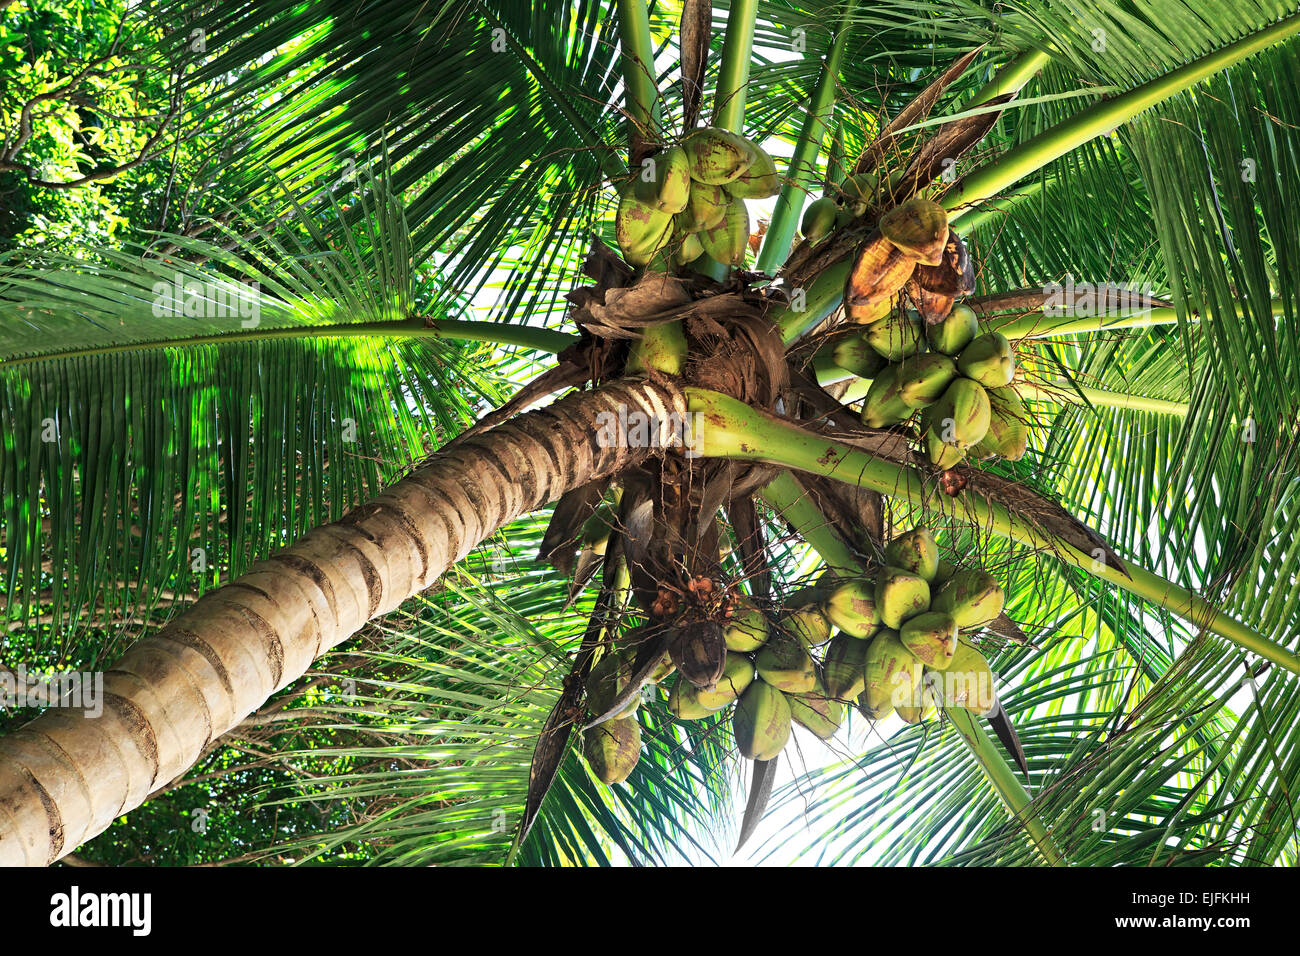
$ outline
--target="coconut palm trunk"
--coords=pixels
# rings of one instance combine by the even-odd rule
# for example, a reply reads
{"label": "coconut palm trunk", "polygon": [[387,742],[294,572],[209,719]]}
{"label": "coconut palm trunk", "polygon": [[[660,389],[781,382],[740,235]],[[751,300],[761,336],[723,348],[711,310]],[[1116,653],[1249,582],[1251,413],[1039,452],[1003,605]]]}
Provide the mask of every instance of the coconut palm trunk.
{"label": "coconut palm trunk", "polygon": [[[275,692],[300,677],[317,657],[351,636],[366,623],[434,584],[446,569],[504,524],[590,481],[607,476],[664,450],[674,439],[674,424],[685,420],[685,399],[680,387],[649,382],[623,382],[580,394],[450,444],[419,469],[333,524],[322,526],[230,583],[209,593],[158,633],[139,641],[106,673],[102,715],[55,708],[0,742],[0,865],[47,865],[98,833],[190,767],[210,742],[224,734]],[[637,434],[650,440],[632,443],[598,427],[604,413],[647,426]]]}

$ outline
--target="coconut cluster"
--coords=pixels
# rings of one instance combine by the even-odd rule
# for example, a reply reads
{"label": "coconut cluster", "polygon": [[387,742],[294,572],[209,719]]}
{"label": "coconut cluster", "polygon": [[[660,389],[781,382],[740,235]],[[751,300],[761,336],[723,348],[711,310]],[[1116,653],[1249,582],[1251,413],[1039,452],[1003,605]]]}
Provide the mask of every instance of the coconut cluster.
{"label": "coconut cluster", "polygon": [[743,266],[750,235],[750,221],[745,200],[771,197],[779,191],[780,184],[772,157],[751,140],[722,128],[702,127],[687,134],[680,144],[670,146],[643,161],[642,169],[622,186],[615,222],[617,240],[626,262],[634,266],[668,267],[687,264],[706,254],[727,266]]}
{"label": "coconut cluster", "polygon": [[[657,684],[675,676],[669,689],[668,708],[678,720],[693,721],[728,712],[740,754],[755,760],[772,760],[786,747],[795,723],[828,740],[840,729],[850,706],[875,721],[896,713],[906,722],[918,723],[939,706],[961,707],[984,716],[998,704],[988,663],[967,637],[1002,614],[1005,593],[992,575],[978,567],[960,569],[940,559],[936,541],[926,529],[918,527],[891,540],[884,550],[884,562],[871,577],[841,579],[794,594],[784,607],[769,612],[744,597],[730,603],[720,631],[726,654],[718,674],[703,680],[692,659],[677,659],[696,642],[689,633],[665,654],[645,683]],[[584,753],[597,777],[607,783],[622,782],[637,765],[641,747],[638,693],[616,717],[584,731]],[[611,648],[593,668],[588,681],[588,709],[595,718],[624,698],[635,673],[636,644]]]}

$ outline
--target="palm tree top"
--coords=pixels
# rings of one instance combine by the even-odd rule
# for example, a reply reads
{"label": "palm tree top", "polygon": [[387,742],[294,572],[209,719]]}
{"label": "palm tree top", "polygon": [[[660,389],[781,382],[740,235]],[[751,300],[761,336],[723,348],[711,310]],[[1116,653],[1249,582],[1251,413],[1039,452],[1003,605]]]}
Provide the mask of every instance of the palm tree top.
{"label": "palm tree top", "polygon": [[[1295,97],[1298,15],[1286,5],[1241,8],[1212,25],[1184,0],[1018,4],[792,4],[476,3],[201,6],[176,1],[128,14],[118,35],[161,71],[155,88],[172,154],[141,140],[102,147],[121,170],[82,185],[138,214],[115,242],[9,240],[0,256],[0,505],[10,674],[102,673],[111,717],[100,724],[36,702],[0,724],[0,763],[14,817],[0,859],[44,864],[70,852],[91,859],[562,863],[736,858],[968,864],[1278,863],[1294,856],[1295,824],[1284,811],[1297,658],[1294,314]],[[247,832],[166,849],[138,805],[166,820],[246,816]],[[25,175],[59,137],[8,139],[0,170],[38,204],[60,189]],[[71,89],[93,75],[53,51]],[[54,805],[63,821],[56,838],[37,809]],[[16,85],[13,97],[66,94]],[[290,831],[265,825],[284,806]]]}

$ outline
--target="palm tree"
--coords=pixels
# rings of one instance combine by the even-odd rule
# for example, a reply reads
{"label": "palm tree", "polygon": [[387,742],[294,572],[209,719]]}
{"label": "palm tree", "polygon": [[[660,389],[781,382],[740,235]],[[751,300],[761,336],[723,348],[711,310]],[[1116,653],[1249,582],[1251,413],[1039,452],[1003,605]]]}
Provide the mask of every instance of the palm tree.
{"label": "palm tree", "polygon": [[[995,642],[1005,751],[959,706],[798,780],[777,803],[815,787],[826,853],[985,863],[1268,862],[1294,858],[1296,758],[1294,477],[1296,252],[1285,210],[1296,206],[1296,12],[1251,4],[1211,27],[1178,2],[1034,4],[1007,16],[979,4],[731,4],[720,31],[707,4],[688,2],[670,20],[639,2],[515,5],[163,5],[159,23],[187,23],[162,43],[177,58],[197,32],[220,41],[190,65],[192,83],[213,88],[188,135],[229,135],[252,209],[281,203],[275,224],[237,216],[211,240],[174,235],[147,251],[102,249],[92,260],[18,251],[5,275],[4,548],[11,619],[41,615],[53,634],[101,604],[134,615],[198,585],[204,594],[106,668],[102,717],[55,707],[0,740],[0,861],[45,865],[72,851],[176,779],[321,656],[428,588],[497,531],[529,540],[517,521],[557,501],[540,549],[565,572],[572,568],[579,530],[613,485],[622,495],[579,647],[547,650],[569,667],[561,690],[498,729],[533,740],[527,788],[513,807],[521,836],[581,775],[570,750],[597,647],[652,612],[659,592],[702,580],[778,604],[811,550],[833,577],[856,576],[878,561],[887,526],[928,523],[954,559],[976,555],[1005,582],[1009,618]],[[909,445],[909,428],[870,429],[844,411],[864,390],[832,361],[889,213],[928,188],[978,270],[973,306],[984,325],[1014,341],[1032,414],[1030,457],[936,470]],[[608,226],[612,184],[697,125],[706,88],[713,89],[711,126],[794,146],[751,273],[700,259],[687,271],[634,270],[588,232]],[[726,724],[674,728],[660,700],[642,709],[654,760],[630,785],[648,805],[678,802],[726,756]],[[889,165],[904,172],[817,242],[792,243],[807,194]],[[1117,269],[1168,298],[1083,318],[1106,298],[1076,287],[1064,320],[1042,312],[1049,287],[1069,275],[1109,281]],[[519,368],[468,374],[451,342],[488,342],[558,355],[558,361],[507,399]],[[159,285],[239,307],[156,316]],[[773,785],[776,761],[756,760],[744,835],[751,834]],[[498,323],[454,319],[469,294],[499,282]],[[497,675],[521,680],[538,659],[523,649]],[[656,663],[670,636],[653,631],[637,669]],[[399,776],[393,768],[356,778],[374,794]],[[471,427],[475,391],[499,407]],[[561,332],[563,292],[582,334]],[[481,685],[466,712],[491,709],[492,690]],[[648,422],[635,441],[602,425]],[[429,830],[395,841],[409,859]],[[398,480],[403,464],[457,434]],[[726,788],[711,781],[705,820]]]}

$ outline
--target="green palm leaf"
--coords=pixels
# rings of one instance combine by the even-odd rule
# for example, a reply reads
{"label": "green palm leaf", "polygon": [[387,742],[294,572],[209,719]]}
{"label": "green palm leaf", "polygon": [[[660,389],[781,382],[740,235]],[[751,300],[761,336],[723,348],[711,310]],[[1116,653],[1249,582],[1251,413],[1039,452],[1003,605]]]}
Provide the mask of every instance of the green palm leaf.
{"label": "green palm leaf", "polygon": [[[41,614],[47,640],[79,613],[104,624],[148,611],[165,591],[173,604],[241,571],[287,540],[367,497],[471,419],[477,401],[498,401],[510,367],[485,375],[475,363],[476,348],[429,338],[392,337],[387,331],[413,312],[430,278],[411,272],[402,210],[383,194],[364,225],[351,231],[309,224],[306,237],[229,237],[231,247],[177,236],[169,256],[104,248],[95,262],[13,253],[0,263],[0,296],[12,317],[0,334],[0,370],[6,411],[0,436],[0,474],[4,474],[4,562],[8,620]],[[123,513],[139,513],[138,524],[122,524]],[[439,297],[436,307],[450,311],[454,303]]]}

